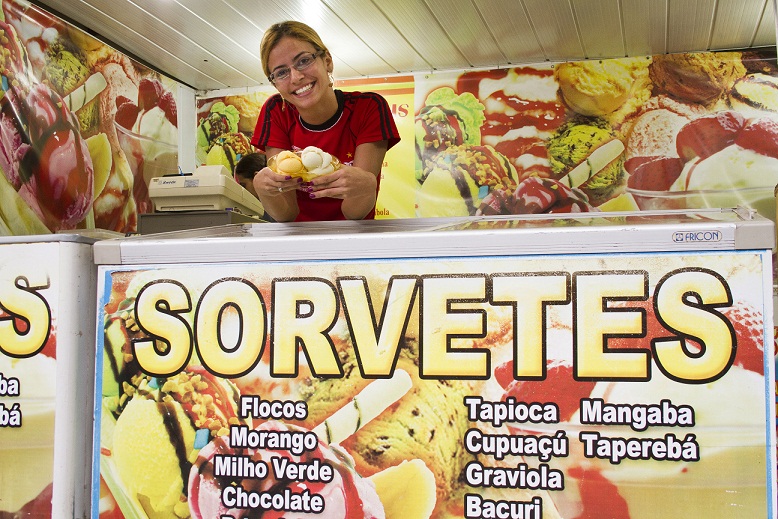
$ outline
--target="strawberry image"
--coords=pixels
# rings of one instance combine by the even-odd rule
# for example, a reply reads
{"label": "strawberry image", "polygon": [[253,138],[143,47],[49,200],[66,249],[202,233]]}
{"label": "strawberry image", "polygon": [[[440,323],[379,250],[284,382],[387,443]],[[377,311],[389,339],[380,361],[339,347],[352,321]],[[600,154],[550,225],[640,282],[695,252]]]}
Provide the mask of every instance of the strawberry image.
{"label": "strawberry image", "polygon": [[169,122],[175,126],[177,126],[177,109],[175,99],[172,93],[166,90],[159,99],[159,107],[164,113]]}
{"label": "strawberry image", "polygon": [[683,159],[677,157],[663,156],[650,156],[648,157],[634,157],[627,160],[625,164],[625,168],[630,174],[628,181],[628,187],[635,189],[657,191],[667,191],[678,178],[682,172],[684,163]]}
{"label": "strawberry image", "polygon": [[734,143],[740,131],[744,128],[746,121],[743,115],[734,111],[724,111],[700,117],[685,124],[679,131],[676,138],[676,147],[679,156],[687,161],[697,157],[704,159],[730,145]]}
{"label": "strawberry image", "polygon": [[736,138],[735,143],[742,147],[770,157],[778,157],[778,121],[772,118],[765,117],[756,119],[747,124]]}
{"label": "strawberry image", "polygon": [[115,116],[116,123],[130,131],[134,125],[140,111],[139,107],[136,104],[125,98],[126,101],[119,105],[117,97],[117,110]]}
{"label": "strawberry image", "polygon": [[139,84],[138,91],[138,105],[141,110],[148,110],[158,105],[160,97],[164,94],[164,89],[159,80],[150,78],[142,78]]}
{"label": "strawberry image", "polygon": [[495,368],[495,379],[506,389],[505,397],[512,397],[521,402],[553,402],[558,406],[560,421],[569,421],[579,408],[581,399],[589,396],[595,385],[594,381],[578,381],[574,379],[571,365],[563,361],[549,361],[545,380],[513,380],[513,362],[509,361]]}
{"label": "strawberry image", "polygon": [[735,331],[737,348],[735,359],[735,365],[760,374],[764,374],[764,323],[762,315],[751,306],[741,301],[721,312],[731,323]]}

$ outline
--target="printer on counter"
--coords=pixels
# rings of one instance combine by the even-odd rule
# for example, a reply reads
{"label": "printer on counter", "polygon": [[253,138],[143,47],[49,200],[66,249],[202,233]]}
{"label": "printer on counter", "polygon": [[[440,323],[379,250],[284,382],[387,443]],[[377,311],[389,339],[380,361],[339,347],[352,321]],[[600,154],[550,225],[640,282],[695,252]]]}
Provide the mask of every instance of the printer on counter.
{"label": "printer on counter", "polygon": [[234,210],[247,215],[254,215],[260,217],[264,216],[264,209],[260,201],[234,180],[228,169],[222,165],[198,166],[194,173],[173,175],[152,178],[149,187],[149,195],[155,207],[155,211],[162,212],[216,210]]}

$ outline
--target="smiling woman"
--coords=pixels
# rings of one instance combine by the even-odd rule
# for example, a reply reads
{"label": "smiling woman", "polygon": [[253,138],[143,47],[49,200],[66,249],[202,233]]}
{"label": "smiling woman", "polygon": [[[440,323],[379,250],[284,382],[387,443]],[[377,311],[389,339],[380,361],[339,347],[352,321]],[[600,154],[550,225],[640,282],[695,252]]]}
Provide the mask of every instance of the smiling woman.
{"label": "smiling woman", "polygon": [[362,219],[374,217],[381,169],[386,151],[401,140],[387,101],[376,93],[348,92],[333,89],[332,56],[316,32],[301,22],[287,21],[271,26],[262,38],[261,51],[263,72],[279,92],[265,103],[260,113],[252,142],[270,158],[285,150],[296,152],[313,145],[338,159],[343,165],[332,173],[318,176],[306,182],[264,167],[254,178],[253,185],[267,212],[278,221],[300,221]]}

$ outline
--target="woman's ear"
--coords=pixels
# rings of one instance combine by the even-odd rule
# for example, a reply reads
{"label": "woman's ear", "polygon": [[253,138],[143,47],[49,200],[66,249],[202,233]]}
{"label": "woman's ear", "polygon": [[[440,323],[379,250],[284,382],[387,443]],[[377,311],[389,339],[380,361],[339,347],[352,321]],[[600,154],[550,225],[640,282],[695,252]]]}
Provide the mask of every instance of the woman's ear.
{"label": "woman's ear", "polygon": [[333,63],[331,55],[327,50],[324,55],[324,59],[326,67],[328,73],[332,73],[333,69]]}

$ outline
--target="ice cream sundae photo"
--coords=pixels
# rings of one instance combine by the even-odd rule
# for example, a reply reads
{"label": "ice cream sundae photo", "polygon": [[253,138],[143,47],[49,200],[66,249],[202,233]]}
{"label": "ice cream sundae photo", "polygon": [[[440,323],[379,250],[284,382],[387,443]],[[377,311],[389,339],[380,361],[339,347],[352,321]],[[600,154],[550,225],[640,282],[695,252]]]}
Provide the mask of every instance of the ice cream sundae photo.
{"label": "ice cream sundae photo", "polygon": [[[778,119],[778,80],[768,51],[743,52],[701,52],[560,63],[549,67],[537,66],[427,76],[429,83],[417,81],[416,142],[417,216],[461,216],[481,214],[522,214],[528,206],[508,201],[527,178],[538,178],[531,185],[561,183],[584,202],[566,206],[573,212],[587,206],[600,211],[622,211],[747,206],[770,218],[775,218],[773,191],[776,184],[776,153],[766,143],[772,140],[772,122]],[[516,186],[486,185],[459,175],[452,182],[431,173],[443,163],[449,171],[468,170],[470,158],[458,151],[463,147],[488,146],[515,169]],[[532,211],[565,211],[564,206],[546,203],[545,208],[534,204]]]}

